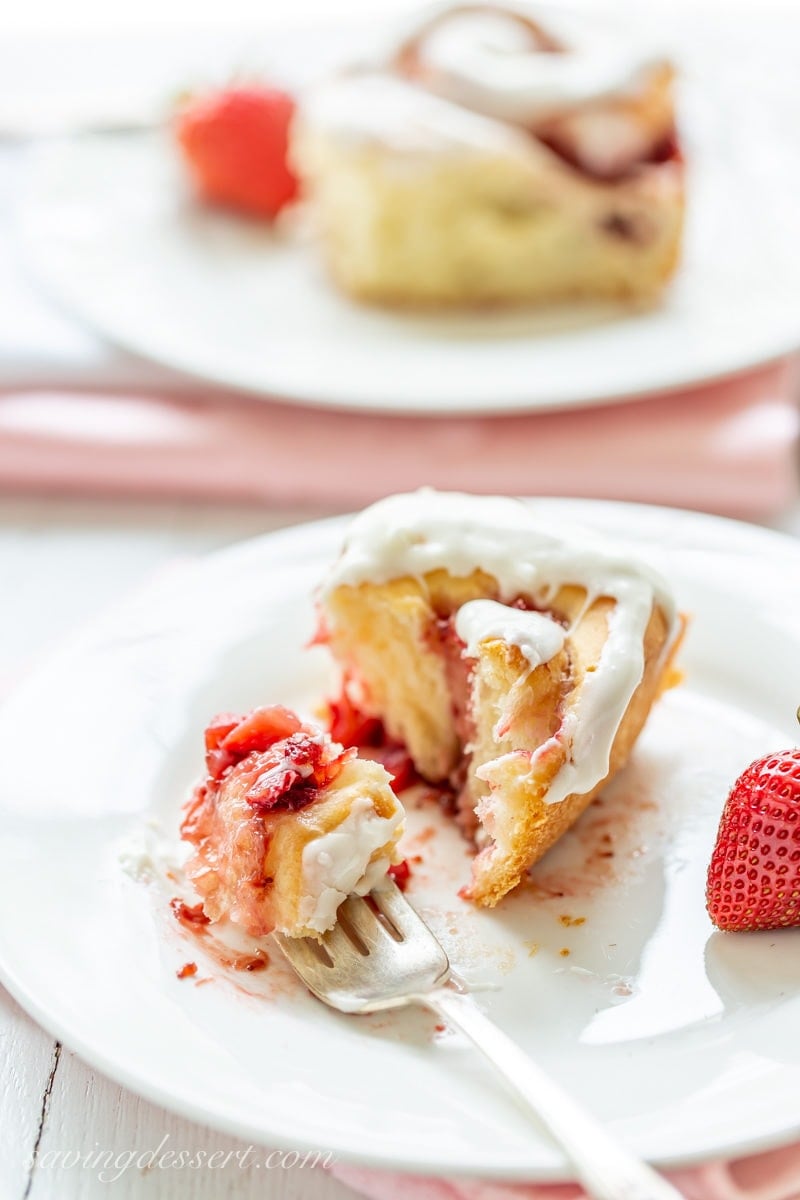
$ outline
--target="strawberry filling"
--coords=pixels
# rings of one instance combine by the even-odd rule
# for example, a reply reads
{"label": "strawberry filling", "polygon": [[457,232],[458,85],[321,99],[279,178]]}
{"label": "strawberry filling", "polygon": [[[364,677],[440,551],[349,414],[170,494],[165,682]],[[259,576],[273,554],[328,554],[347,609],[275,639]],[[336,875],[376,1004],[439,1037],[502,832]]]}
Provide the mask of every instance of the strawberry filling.
{"label": "strawberry filling", "polygon": [[379,718],[367,716],[352,700],[345,681],[341,694],[338,698],[329,702],[329,730],[334,741],[349,747],[380,747],[386,743],[386,737],[383,725]]}
{"label": "strawberry filling", "polygon": [[204,926],[209,924],[209,919],[204,912],[202,904],[190,906],[176,896],[170,901],[170,906],[177,920],[186,928],[193,929]]}
{"label": "strawberry filling", "polygon": [[[466,646],[457,633],[454,613],[438,614],[431,623],[427,638],[430,649],[439,654],[443,660],[452,709],[455,729],[462,745],[466,747],[474,740],[474,721],[471,704],[473,664],[466,654]],[[508,607],[523,611],[537,611],[535,606],[524,596],[518,596],[508,602]]]}
{"label": "strawberry filling", "polygon": [[329,702],[329,729],[333,740],[353,749],[361,757],[380,762],[392,777],[391,788],[397,794],[420,781],[412,760],[404,745],[389,738],[380,719],[368,715],[361,710],[353,699],[346,679],[340,696]]}
{"label": "strawberry filling", "polygon": [[[610,159],[607,154],[599,157],[591,148],[597,134],[588,141],[580,122],[587,111],[590,117],[599,104],[601,121],[610,119],[613,125],[615,118],[615,106],[599,97],[594,106],[585,102],[573,108],[567,106],[554,118],[509,121],[546,146],[574,171],[595,182],[613,184],[632,176],[644,167],[661,165],[667,162],[683,163],[675,127],[662,132],[653,131],[649,143],[646,136]],[[463,16],[468,9],[494,11],[492,7],[479,4],[474,6],[458,6],[433,17],[421,30],[402,45],[390,64],[395,73],[422,88],[437,91],[437,69],[426,58],[426,43],[439,27]],[[568,47],[527,15],[508,10],[499,9],[508,21],[520,27],[527,34],[528,52],[549,55],[569,55]],[[573,125],[575,117],[579,123],[577,132]],[[447,87],[439,94],[448,95]],[[604,142],[608,141],[607,130]]]}
{"label": "strawberry filling", "polygon": [[219,714],[212,719],[205,732],[206,762],[209,777],[217,782],[228,768],[240,762],[250,753],[267,751],[277,742],[300,732],[303,728],[302,722],[294,713],[280,705],[260,707],[243,717],[228,713]]}
{"label": "strawberry filling", "polygon": [[250,751],[231,770],[237,772],[246,787],[245,800],[257,814],[263,815],[273,810],[297,811],[311,803],[319,791],[327,786],[338,775],[344,761],[353,754],[342,755],[331,759],[331,744],[304,732],[297,732],[263,752]]}
{"label": "strawberry filling", "polygon": [[[359,681],[353,673],[345,675],[340,696],[328,702],[330,735],[343,746],[356,748],[361,757],[379,761],[393,777],[392,788],[396,794],[422,781],[404,744],[389,737],[380,718],[368,714],[358,703]],[[456,630],[454,612],[440,611],[430,621],[425,637],[428,649],[442,658],[451,702],[455,729],[462,746],[468,747],[474,738],[474,723],[471,707],[473,663],[465,654],[466,647]],[[521,594],[508,602],[509,607],[525,611],[535,611],[538,607]],[[466,757],[462,767],[450,782],[457,792],[466,770]],[[442,786],[442,796],[446,803],[453,804],[450,787]],[[320,640],[327,640],[326,630]]]}
{"label": "strawberry filling", "polygon": [[357,753],[354,749],[343,749],[316,727],[304,724],[292,711],[277,705],[258,708],[243,716],[223,712],[212,719],[205,732],[207,774],[185,807],[180,835],[194,846],[196,852],[187,864],[187,874],[204,901],[193,910],[177,900],[173,905],[177,919],[187,928],[226,916],[256,937],[274,929],[273,879],[267,872],[266,860],[277,823],[289,813],[297,813],[316,801]]}
{"label": "strawberry filling", "polygon": [[202,812],[209,801],[213,802],[220,786],[233,782],[256,814],[264,815],[273,810],[297,811],[314,801],[318,792],[332,782],[352,753],[341,754],[336,747],[301,722],[298,716],[281,705],[259,707],[243,717],[228,713],[219,714],[212,719],[205,731],[207,778],[197,789],[187,808],[182,828],[182,835],[192,841],[197,835]]}
{"label": "strawberry filling", "polygon": [[431,649],[442,657],[452,709],[455,730],[463,746],[470,743],[475,732],[471,709],[472,674],[473,666],[465,656],[465,645],[456,631],[454,615],[436,617],[431,623],[428,633],[428,641]]}
{"label": "strawberry filling", "polygon": [[638,156],[603,170],[590,163],[582,153],[578,144],[556,133],[531,133],[576,172],[601,183],[614,184],[629,178],[642,168],[649,166],[659,166],[671,161],[680,165],[684,161],[676,130],[672,129],[660,137]]}
{"label": "strawberry filling", "polygon": [[407,858],[400,862],[389,867],[388,874],[394,881],[400,891],[405,892],[411,877],[411,868]]}

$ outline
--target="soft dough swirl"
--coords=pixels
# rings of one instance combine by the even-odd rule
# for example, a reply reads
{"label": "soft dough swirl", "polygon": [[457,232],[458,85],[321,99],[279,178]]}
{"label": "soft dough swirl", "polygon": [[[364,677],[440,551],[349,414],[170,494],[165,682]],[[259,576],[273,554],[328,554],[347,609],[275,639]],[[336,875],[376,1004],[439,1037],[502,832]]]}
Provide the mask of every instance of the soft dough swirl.
{"label": "soft dough swirl", "polygon": [[448,102],[498,122],[526,129],[585,171],[606,179],[623,175],[638,163],[663,158],[674,139],[671,63],[627,35],[584,14],[571,14],[556,10],[486,4],[444,6],[411,29],[390,52],[383,68]]}

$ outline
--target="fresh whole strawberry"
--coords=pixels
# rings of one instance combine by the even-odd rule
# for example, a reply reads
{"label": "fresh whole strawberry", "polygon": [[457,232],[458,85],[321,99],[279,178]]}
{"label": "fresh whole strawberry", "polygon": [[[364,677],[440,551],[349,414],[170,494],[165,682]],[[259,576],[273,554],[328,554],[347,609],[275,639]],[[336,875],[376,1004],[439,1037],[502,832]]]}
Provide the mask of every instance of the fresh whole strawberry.
{"label": "fresh whole strawberry", "polygon": [[256,216],[273,218],[297,195],[298,183],[288,164],[289,127],[295,108],[293,98],[278,90],[254,86],[238,86],[190,99],[177,115],[176,134],[197,189],[206,200]]}
{"label": "fresh whole strawberry", "polygon": [[800,925],[800,748],[772,754],[752,764],[735,783],[724,808],[708,873],[706,898],[709,915],[718,928],[728,931],[761,930]]}

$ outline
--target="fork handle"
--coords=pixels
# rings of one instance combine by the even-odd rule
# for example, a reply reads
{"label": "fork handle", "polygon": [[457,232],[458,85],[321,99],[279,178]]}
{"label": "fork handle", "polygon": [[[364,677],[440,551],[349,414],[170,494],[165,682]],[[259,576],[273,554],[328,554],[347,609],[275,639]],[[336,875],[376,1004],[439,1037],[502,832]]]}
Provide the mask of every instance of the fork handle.
{"label": "fork handle", "polygon": [[492,1063],[527,1109],[547,1130],[569,1158],[579,1180],[594,1200],[681,1200],[680,1193],[650,1167],[630,1154],[611,1137],[597,1120],[574,1100],[480,1010],[470,996],[443,987],[418,999],[447,1022],[458,1027]]}

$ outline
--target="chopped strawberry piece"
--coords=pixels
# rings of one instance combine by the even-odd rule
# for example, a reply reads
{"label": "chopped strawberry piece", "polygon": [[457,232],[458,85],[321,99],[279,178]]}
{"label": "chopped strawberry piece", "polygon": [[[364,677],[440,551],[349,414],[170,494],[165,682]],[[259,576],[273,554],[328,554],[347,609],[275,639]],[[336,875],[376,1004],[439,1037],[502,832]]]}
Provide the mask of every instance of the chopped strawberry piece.
{"label": "chopped strawberry piece", "polygon": [[200,831],[204,828],[207,816],[207,808],[208,788],[206,784],[199,784],[193,791],[190,798],[186,804],[181,825],[181,836],[191,840],[198,836]]}
{"label": "chopped strawberry piece", "polygon": [[252,955],[240,955],[235,958],[231,964],[236,971],[257,972],[266,969],[270,964],[269,958],[265,951],[260,950]]}
{"label": "chopped strawberry piece", "polygon": [[737,780],[725,804],[708,873],[706,898],[709,915],[718,928],[728,931],[744,931],[800,925],[800,748],[768,756],[752,764]]}
{"label": "chopped strawberry piece", "polygon": [[214,717],[205,732],[206,764],[210,778],[216,780],[233,764],[253,751],[264,751],[277,741],[291,735],[303,727],[297,716],[283,706],[275,705],[258,708],[243,717],[227,712]]}
{"label": "chopped strawberry piece", "polygon": [[213,778],[219,777],[227,766],[233,761],[231,756],[220,748],[225,739],[239,723],[241,718],[235,714],[229,713],[222,713],[215,716],[205,730],[206,764],[209,775]]}
{"label": "chopped strawberry piece", "polygon": [[308,648],[319,645],[327,645],[330,640],[330,632],[324,613],[318,612],[317,626],[313,635],[307,644]]}
{"label": "chopped strawberry piece", "polygon": [[401,744],[390,743],[380,748],[375,757],[380,761],[392,777],[391,788],[397,794],[421,781],[408,752]]}
{"label": "chopped strawberry piece", "polygon": [[289,129],[295,110],[294,100],[287,93],[264,87],[232,87],[190,100],[177,116],[176,136],[198,191],[207,201],[240,210],[254,216],[273,218],[298,195],[298,180],[288,163]]}
{"label": "chopped strawberry piece", "polygon": [[245,798],[256,813],[263,816],[274,809],[295,811],[311,803],[319,791],[333,781],[345,762],[356,754],[355,750],[344,751],[311,727],[304,725],[298,716],[283,706],[263,706],[242,717],[227,713],[215,717],[206,731],[208,779],[196,788],[185,810],[181,833],[190,841],[202,836],[214,807],[219,786],[236,781]]}
{"label": "chopped strawberry piece", "polygon": [[347,747],[381,746],[386,739],[381,719],[369,716],[357,707],[344,688],[338,699],[329,702],[330,717],[329,722],[330,732],[333,740]]}
{"label": "chopped strawberry piece", "polygon": [[202,902],[190,907],[181,898],[175,897],[170,901],[170,905],[176,918],[180,923],[189,928],[205,926],[211,922],[204,912]]}
{"label": "chopped strawberry piece", "polygon": [[[206,911],[214,922],[225,914],[256,937],[272,931],[276,923],[279,898],[273,894],[276,882],[268,850],[280,824],[293,818],[287,816],[319,800],[324,804],[328,788],[358,751],[341,747],[320,729],[306,723],[283,707],[273,706],[233,719],[216,720],[207,741],[218,748],[210,751],[209,775],[200,783],[186,805],[180,834],[196,848],[185,872],[203,898],[204,908],[191,909],[178,900],[172,903],[177,919],[202,936]],[[242,969],[259,970],[266,960],[243,965]]]}
{"label": "chopped strawberry piece", "polygon": [[218,749],[222,742],[227,736],[240,722],[242,718],[235,714],[226,712],[218,714],[212,718],[205,730],[204,738],[206,750],[211,751]]}
{"label": "chopped strawberry piece", "polygon": [[238,757],[243,756],[253,751],[263,751],[269,749],[274,743],[299,732],[302,728],[302,723],[297,715],[283,706],[274,705],[257,708],[240,720],[221,742],[222,748]]}
{"label": "chopped strawberry piece", "polygon": [[406,859],[398,863],[391,866],[388,871],[389,876],[393,879],[400,891],[404,892],[408,885],[411,875],[411,869],[408,860]]}
{"label": "chopped strawberry piece", "polygon": [[352,699],[345,686],[338,699],[329,702],[329,714],[330,732],[333,739],[346,747],[355,747],[361,752],[361,756],[381,763],[393,777],[392,790],[397,793],[420,781],[412,759],[403,745],[388,739],[382,721],[363,712]]}
{"label": "chopped strawberry piece", "polygon": [[338,774],[344,762],[351,754],[331,756],[331,744],[302,732],[276,744],[266,753],[253,755],[243,764],[251,778],[246,794],[246,800],[255,811],[262,815],[274,809],[279,809],[296,811],[311,802],[317,792],[328,785]]}
{"label": "chopped strawberry piece", "polygon": [[298,809],[308,803],[313,798],[314,786],[302,787],[302,776],[293,769],[281,769],[279,765],[269,765],[261,774],[247,793],[247,802],[256,812],[262,815],[278,807],[286,809]]}

